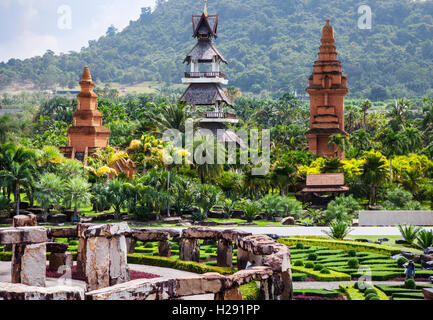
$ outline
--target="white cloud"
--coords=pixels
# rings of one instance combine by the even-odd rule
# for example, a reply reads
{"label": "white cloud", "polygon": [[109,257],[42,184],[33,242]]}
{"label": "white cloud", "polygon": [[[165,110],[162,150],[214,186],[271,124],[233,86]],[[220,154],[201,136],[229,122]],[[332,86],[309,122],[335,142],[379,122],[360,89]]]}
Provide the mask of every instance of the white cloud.
{"label": "white cloud", "polygon": [[30,57],[42,55],[49,49],[55,52],[59,52],[59,47],[57,38],[53,36],[47,35],[41,35],[34,33],[30,31],[27,31],[14,38],[14,40],[10,42],[4,43],[0,43],[0,61],[6,61],[11,58],[25,59]]}
{"label": "white cloud", "polygon": [[[46,28],[47,19],[52,19],[56,16],[46,16],[49,11],[57,12],[59,1],[41,0],[9,0],[0,0],[0,7],[6,7],[0,11],[0,18],[8,13],[13,7],[12,3],[18,3],[20,7],[18,22],[8,25],[9,30],[2,30],[14,36],[7,39],[0,40],[0,61],[6,61],[11,58],[23,59],[43,54],[49,49],[56,53],[74,51],[79,51],[82,47],[87,45],[89,40],[94,40],[105,34],[110,25],[114,25],[120,31],[128,25],[130,20],[135,20],[139,18],[142,7],[154,7],[156,0],[112,0],[108,1],[98,0],[90,0],[94,3],[89,4],[86,0],[75,0],[72,5],[72,29],[67,32],[62,32],[57,29]],[[80,14],[81,10],[91,10],[91,17]],[[69,0],[64,0],[66,5]]]}

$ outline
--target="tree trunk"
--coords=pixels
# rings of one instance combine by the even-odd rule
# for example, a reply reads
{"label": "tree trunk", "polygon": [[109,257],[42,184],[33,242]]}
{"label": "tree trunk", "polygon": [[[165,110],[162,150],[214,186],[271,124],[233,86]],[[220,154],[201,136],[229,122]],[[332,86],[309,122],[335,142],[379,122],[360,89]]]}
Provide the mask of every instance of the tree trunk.
{"label": "tree trunk", "polygon": [[392,153],[390,156],[390,182],[392,185]]}
{"label": "tree trunk", "polygon": [[[167,195],[169,190],[170,184],[170,170],[168,170],[167,188]],[[170,217],[170,202],[168,198],[167,201],[167,216]]]}
{"label": "tree trunk", "polygon": [[16,184],[15,196],[16,208],[16,215],[19,215],[20,213],[20,184],[18,181]]}
{"label": "tree trunk", "polygon": [[43,219],[45,223],[46,222],[48,221],[48,209],[44,209]]}

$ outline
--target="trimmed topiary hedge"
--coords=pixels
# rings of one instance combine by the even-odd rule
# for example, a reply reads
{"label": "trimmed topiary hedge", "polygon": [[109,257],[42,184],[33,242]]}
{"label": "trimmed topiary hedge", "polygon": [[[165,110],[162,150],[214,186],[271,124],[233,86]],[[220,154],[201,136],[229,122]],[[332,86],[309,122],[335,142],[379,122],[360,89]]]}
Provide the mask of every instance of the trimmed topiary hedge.
{"label": "trimmed topiary hedge", "polygon": [[0,252],[0,261],[8,262],[6,261],[12,261],[12,252]]}
{"label": "trimmed topiary hedge", "polygon": [[[354,285],[340,285],[340,290],[341,290],[345,293],[349,300],[366,300],[367,296],[369,296],[368,300],[385,300],[389,300],[387,295],[375,287],[371,287],[377,292],[377,295],[378,299],[373,298],[376,294],[372,293],[366,294],[357,289],[356,289]],[[366,291],[370,290],[370,292],[372,292],[370,288],[364,291]]]}
{"label": "trimmed topiary hedge", "polygon": [[351,280],[351,276],[347,274],[342,273],[329,270],[330,273],[328,274],[321,273],[320,271],[314,271],[313,269],[305,268],[307,267],[292,266],[292,271],[297,272],[304,273],[318,281],[349,281]]}
{"label": "trimmed topiary hedge", "polygon": [[337,249],[348,250],[353,249],[357,251],[362,251],[371,252],[388,256],[391,256],[399,253],[400,249],[398,248],[376,244],[359,242],[355,241],[335,240],[324,239],[302,238],[291,237],[287,238],[281,238],[276,241],[290,246],[295,246],[299,242],[301,242],[308,245],[321,246],[333,249]]}

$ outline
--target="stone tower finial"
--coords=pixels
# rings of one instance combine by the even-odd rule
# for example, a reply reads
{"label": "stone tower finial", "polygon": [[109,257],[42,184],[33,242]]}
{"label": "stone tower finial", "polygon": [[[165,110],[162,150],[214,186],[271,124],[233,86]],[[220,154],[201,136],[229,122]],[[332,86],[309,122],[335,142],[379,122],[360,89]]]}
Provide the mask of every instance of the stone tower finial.
{"label": "stone tower finial", "polygon": [[328,17],[326,20],[326,25],[323,27],[322,32],[322,38],[321,40],[322,44],[333,44],[335,41],[334,37],[334,33],[333,28],[330,23],[330,19]]}
{"label": "stone tower finial", "polygon": [[81,81],[92,82],[92,79],[89,67],[86,66],[83,71],[82,77]]}

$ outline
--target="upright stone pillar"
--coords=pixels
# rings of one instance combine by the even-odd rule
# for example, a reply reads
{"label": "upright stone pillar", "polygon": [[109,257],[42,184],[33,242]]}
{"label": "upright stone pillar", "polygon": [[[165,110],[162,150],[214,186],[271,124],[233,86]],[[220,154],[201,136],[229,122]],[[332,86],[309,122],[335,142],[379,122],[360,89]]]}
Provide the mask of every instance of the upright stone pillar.
{"label": "upright stone pillar", "polygon": [[19,227],[17,228],[8,228],[0,229],[0,244],[12,245],[13,256],[12,257],[11,280],[12,283],[19,283],[32,286],[45,286],[46,262],[46,248],[47,232],[45,228],[33,227]]}
{"label": "upright stone pillar", "polygon": [[200,248],[198,239],[194,239],[182,238],[179,244],[179,255],[181,260],[188,261],[192,261],[199,262],[200,260]]}
{"label": "upright stone pillar", "polygon": [[137,241],[133,235],[131,234],[126,237],[127,250],[128,254],[133,254],[135,251],[136,243]]}
{"label": "upright stone pillar", "polygon": [[217,266],[224,267],[230,267],[230,269],[233,265],[232,261],[233,259],[233,242],[222,238],[218,240],[217,259]]}
{"label": "upright stone pillar", "polygon": [[164,257],[170,257],[171,253],[171,243],[168,241],[159,241],[158,245],[159,255],[159,256]]}
{"label": "upright stone pillar", "polygon": [[241,270],[245,269],[247,264],[249,260],[249,252],[243,249],[238,246],[237,253],[237,266],[238,270]]}
{"label": "upright stone pillar", "polygon": [[93,224],[83,223],[79,223],[77,226],[78,243],[77,264],[76,272],[81,275],[85,275],[86,273],[86,256],[87,240],[85,237],[84,233],[89,227],[93,226]]}
{"label": "upright stone pillar", "polygon": [[116,224],[109,224],[89,227],[84,233],[87,240],[86,253],[86,274],[88,291],[100,289],[110,286],[123,283],[130,280],[129,273],[129,269],[127,263],[127,248],[125,236],[130,230],[127,223],[120,223]]}

